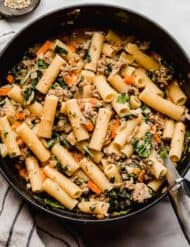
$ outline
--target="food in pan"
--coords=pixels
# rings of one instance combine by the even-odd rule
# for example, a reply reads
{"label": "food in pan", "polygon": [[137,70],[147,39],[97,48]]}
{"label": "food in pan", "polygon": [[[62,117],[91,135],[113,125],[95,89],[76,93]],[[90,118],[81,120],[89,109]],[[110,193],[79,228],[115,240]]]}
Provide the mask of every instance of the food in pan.
{"label": "food in pan", "polygon": [[173,67],[165,62],[160,55],[150,49],[148,42],[141,42],[134,37],[118,34],[110,30],[106,31],[88,30],[75,30],[71,33],[63,35],[36,45],[27,51],[20,62],[9,71],[0,89],[0,122],[1,138],[0,151],[3,158],[7,156],[13,159],[19,174],[26,182],[26,186],[36,199],[49,207],[66,209],[76,212],[80,212],[100,218],[109,217],[126,214],[137,205],[144,203],[155,195],[165,180],[167,169],[164,164],[164,159],[167,155],[174,163],[181,160],[188,136],[186,121],[188,114],[185,105],[187,98],[181,88]]}

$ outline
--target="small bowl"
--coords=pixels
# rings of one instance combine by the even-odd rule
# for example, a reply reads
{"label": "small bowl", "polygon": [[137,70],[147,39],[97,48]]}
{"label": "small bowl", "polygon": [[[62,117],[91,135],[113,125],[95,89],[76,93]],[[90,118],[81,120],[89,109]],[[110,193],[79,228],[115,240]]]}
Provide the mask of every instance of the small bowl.
{"label": "small bowl", "polygon": [[9,8],[4,5],[4,0],[0,0],[0,15],[1,15],[8,18],[11,17],[21,16],[29,13],[35,10],[38,6],[40,2],[40,0],[31,0],[31,2],[30,6],[27,7],[22,9],[17,9]]}

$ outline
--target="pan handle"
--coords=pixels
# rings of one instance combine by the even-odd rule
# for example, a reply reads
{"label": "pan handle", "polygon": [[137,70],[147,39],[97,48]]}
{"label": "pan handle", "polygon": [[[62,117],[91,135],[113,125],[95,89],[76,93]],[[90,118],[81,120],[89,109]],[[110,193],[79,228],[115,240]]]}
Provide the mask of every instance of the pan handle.
{"label": "pan handle", "polygon": [[170,200],[174,209],[176,215],[180,224],[184,234],[189,244],[190,244],[190,181],[189,181],[184,178],[179,178],[178,180],[177,178],[175,185],[170,188],[169,193]]}

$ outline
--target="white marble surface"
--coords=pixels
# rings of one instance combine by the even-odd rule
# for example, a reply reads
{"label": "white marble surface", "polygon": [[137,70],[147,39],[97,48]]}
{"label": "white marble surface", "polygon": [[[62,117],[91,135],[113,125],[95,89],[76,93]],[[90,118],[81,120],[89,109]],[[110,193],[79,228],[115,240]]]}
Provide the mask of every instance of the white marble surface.
{"label": "white marble surface", "polygon": [[[188,245],[182,233],[170,204],[166,199],[164,201],[142,214],[131,219],[123,226],[112,228],[111,232],[106,234],[107,231],[96,228],[87,226],[78,228],[85,239],[87,246],[101,246],[122,247],[126,246],[131,247],[136,247],[140,246],[147,247],[166,247],[170,246],[175,247],[187,247]],[[190,26],[190,0],[142,0],[101,0],[97,1],[91,0],[92,1],[78,0],[42,0],[42,1],[38,9],[31,15],[18,19],[14,19],[9,22],[16,31],[20,29],[32,20],[44,13],[69,4],[101,2],[104,3],[110,3],[117,4],[121,6],[125,6],[144,14],[156,21],[169,31],[180,43],[186,51],[190,52],[190,34],[189,30]]]}

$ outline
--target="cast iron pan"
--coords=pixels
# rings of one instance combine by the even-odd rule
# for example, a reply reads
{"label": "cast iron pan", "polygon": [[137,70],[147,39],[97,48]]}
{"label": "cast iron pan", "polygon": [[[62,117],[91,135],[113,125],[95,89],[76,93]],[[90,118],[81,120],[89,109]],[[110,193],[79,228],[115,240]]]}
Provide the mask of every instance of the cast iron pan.
{"label": "cast iron pan", "polygon": [[[190,98],[190,81],[187,77],[190,68],[189,59],[185,53],[174,38],[173,38],[157,24],[145,17],[129,10],[108,5],[101,5],[89,4],[64,8],[46,15],[38,19],[24,29],[19,33],[14,38],[3,51],[0,57],[0,76],[6,73],[9,68],[10,68],[20,60],[23,55],[25,50],[33,45],[34,43],[43,41],[47,38],[64,32],[68,32],[75,28],[87,27],[100,29],[111,28],[129,34],[134,34],[141,40],[150,40],[152,43],[152,49],[161,54],[167,61],[173,65],[179,77],[184,79],[184,82],[182,86],[189,100]],[[98,220],[87,215],[73,213],[65,210],[51,209],[39,204],[26,189],[25,184],[17,174],[15,169],[13,160],[5,159],[0,161],[0,170],[1,172],[13,188],[31,205],[47,213],[72,222],[89,223],[99,223],[120,222],[149,208],[159,202],[167,193],[163,194],[159,193],[152,199],[146,203],[134,208],[131,212],[126,215],[112,218]],[[188,169],[190,164],[190,158],[187,154],[180,165],[180,174],[184,175]]]}

